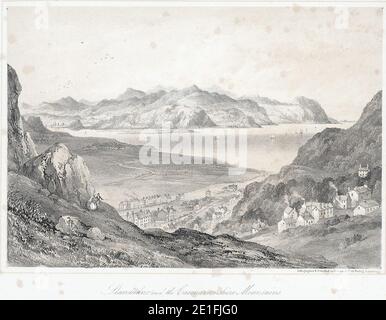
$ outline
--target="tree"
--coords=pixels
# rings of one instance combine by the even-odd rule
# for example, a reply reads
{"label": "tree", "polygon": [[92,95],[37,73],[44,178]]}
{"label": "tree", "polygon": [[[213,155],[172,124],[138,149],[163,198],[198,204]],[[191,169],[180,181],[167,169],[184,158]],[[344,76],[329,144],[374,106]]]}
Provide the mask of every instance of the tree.
{"label": "tree", "polygon": [[382,199],[382,184],[381,180],[377,180],[377,181],[373,189],[372,196],[372,197],[380,203],[381,203]]}

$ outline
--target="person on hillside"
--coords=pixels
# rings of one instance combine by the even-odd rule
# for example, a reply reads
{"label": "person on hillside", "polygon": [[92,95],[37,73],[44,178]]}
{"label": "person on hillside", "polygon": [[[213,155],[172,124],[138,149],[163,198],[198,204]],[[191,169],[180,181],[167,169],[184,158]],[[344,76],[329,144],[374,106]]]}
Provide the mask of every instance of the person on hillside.
{"label": "person on hillside", "polygon": [[101,193],[97,193],[95,196],[95,199],[98,204],[98,206],[101,201],[102,199],[103,201],[103,199],[100,194]]}

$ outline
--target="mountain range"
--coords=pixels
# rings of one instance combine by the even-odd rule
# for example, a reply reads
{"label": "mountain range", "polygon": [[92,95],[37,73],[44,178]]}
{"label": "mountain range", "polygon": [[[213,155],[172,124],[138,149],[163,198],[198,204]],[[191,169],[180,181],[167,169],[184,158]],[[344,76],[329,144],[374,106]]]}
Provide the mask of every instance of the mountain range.
{"label": "mountain range", "polygon": [[[8,202],[8,265],[23,267],[39,266],[62,267],[195,267],[211,268],[228,267],[289,268],[334,268],[337,264],[320,257],[287,254],[269,247],[243,241],[228,235],[215,236],[188,229],[178,229],[172,234],[159,229],[143,230],[131,223],[122,219],[116,210],[102,200],[94,212],[87,209],[94,192],[91,175],[85,160],[71,150],[63,141],[81,144],[83,140],[88,145],[91,138],[78,138],[62,132],[52,133],[57,138],[55,143],[38,154],[33,140],[25,129],[35,130],[35,137],[52,135],[37,117],[21,117],[18,104],[21,87],[15,70],[8,65]],[[93,149],[96,153],[107,146],[131,148],[132,146],[106,139],[94,139]],[[84,105],[67,98],[61,101],[74,110],[79,110]]]}
{"label": "mountain range", "polygon": [[259,96],[235,98],[228,95],[215,92],[209,92],[194,85],[183,89],[161,90],[147,92],[130,88],[114,99],[104,99],[98,102],[92,102],[82,99],[78,101],[69,96],[52,102],[44,102],[36,106],[23,105],[23,113],[40,117],[47,126],[56,125],[67,127],[76,121],[81,121],[85,128],[100,129],[153,128],[159,128],[168,124],[173,128],[233,127],[242,128],[256,128],[266,125],[286,123],[329,123],[333,122],[317,101],[304,97],[297,97],[292,103],[285,103],[277,100]]}

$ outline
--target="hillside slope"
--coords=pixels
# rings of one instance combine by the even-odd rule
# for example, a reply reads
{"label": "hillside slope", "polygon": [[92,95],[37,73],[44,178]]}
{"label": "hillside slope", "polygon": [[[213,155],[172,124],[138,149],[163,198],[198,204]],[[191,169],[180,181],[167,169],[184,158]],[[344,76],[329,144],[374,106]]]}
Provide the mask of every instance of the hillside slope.
{"label": "hillside slope", "polygon": [[382,229],[382,216],[379,210],[368,216],[359,216],[355,217],[341,216],[337,219],[329,220],[322,224],[313,225],[306,228],[297,228],[289,230],[279,234],[275,231],[262,233],[252,238],[248,238],[248,241],[252,241],[292,253],[311,255],[316,254],[321,255],[332,261],[337,262],[340,268],[379,268],[381,265],[381,255],[382,243],[380,234]]}
{"label": "hillside slope", "polygon": [[298,154],[291,165],[283,167],[278,174],[269,176],[263,183],[253,183],[246,188],[244,197],[234,209],[234,215],[241,216],[247,212],[262,209],[271,224],[276,223],[290,200],[289,197],[298,194],[307,199],[321,200],[324,192],[328,191],[329,180],[333,180],[337,186],[345,183],[346,187],[355,186],[357,182],[356,173],[360,164],[368,164],[373,170],[373,175],[368,177],[367,181],[359,181],[359,183],[366,183],[372,187],[381,179],[382,151],[382,92],[378,92],[366,106],[360,118],[353,126],[346,130],[334,128],[328,128],[312,137],[306,144],[299,149]]}
{"label": "hillside slope", "polygon": [[[214,268],[223,267],[298,268],[330,268],[336,265],[322,258],[313,259],[298,255],[289,256],[280,251],[253,243],[241,241],[229,236],[213,236],[187,229],[180,229],[171,234],[160,230],[146,232],[121,218],[113,208],[104,203],[97,211],[91,212],[65,200],[51,195],[47,196],[42,186],[23,176],[11,172],[9,176],[8,231],[8,262],[13,266],[35,266],[40,265],[62,267],[206,267]],[[87,237],[85,233],[73,234],[64,234],[55,227],[62,216],[78,217],[86,229],[97,227],[106,236],[105,240],[94,240]]]}
{"label": "hillside slope", "polygon": [[301,165],[323,170],[343,172],[356,170],[359,164],[368,164],[373,167],[382,165],[381,157],[382,153],[382,93],[380,90],[366,106],[359,120],[353,126],[346,130],[333,128],[326,129],[320,133],[317,134],[298,150],[298,154],[292,165]]}
{"label": "hillside slope", "polygon": [[[291,165],[283,167],[279,173],[268,177],[265,181],[252,183],[245,188],[243,197],[234,208],[232,218],[218,225],[215,229],[215,234],[234,231],[237,235],[246,229],[250,232],[252,224],[260,220],[273,227],[266,237],[256,237],[256,242],[265,239],[263,243],[289,251],[293,247],[297,247],[296,252],[308,254],[319,245],[319,251],[323,252],[324,242],[300,232],[287,237],[283,235],[278,238],[276,234],[276,224],[282,217],[284,210],[289,206],[295,209],[304,201],[333,202],[336,193],[345,194],[350,187],[367,184],[372,192],[372,198],[381,203],[382,199],[382,168],[381,164],[382,130],[382,92],[378,92],[366,106],[359,120],[351,128],[344,130],[333,128],[324,130],[313,137],[299,150],[296,158]],[[372,266],[378,266],[375,261],[379,262],[380,246],[376,241],[380,241],[381,233],[380,214],[372,218],[376,223],[368,222],[365,218],[361,228],[357,226],[361,233],[367,240],[360,243],[360,254],[363,258],[364,252],[368,252],[369,257],[361,261],[364,265],[367,261],[372,261]],[[352,236],[353,224],[346,222],[339,225],[340,231],[330,236],[343,242],[347,236]],[[355,258],[355,250],[351,250],[354,246],[345,251],[344,264],[358,266],[359,262]],[[357,172],[360,164],[368,164],[372,172],[365,178],[359,178]],[[325,243],[325,248],[330,248],[327,257],[339,258],[339,251],[334,251],[333,243]],[[312,227],[322,233],[325,226],[318,226]],[[309,240],[300,241],[303,235]]]}
{"label": "hillside slope", "polygon": [[[91,196],[88,170],[83,159],[73,153],[63,144],[55,144],[36,157],[25,153],[24,145],[14,145],[15,154],[22,155],[23,170],[8,171],[8,264],[14,266],[27,267],[34,266],[69,267],[212,267],[309,268],[332,268],[337,265],[322,258],[310,258],[299,255],[288,255],[280,251],[253,243],[245,242],[229,236],[214,236],[186,229],[180,229],[171,234],[158,230],[145,232],[134,225],[122,219],[114,208],[102,202],[95,211],[88,210],[82,198]],[[8,109],[14,116],[8,118],[8,127],[17,128],[22,139],[26,134],[22,126],[17,100],[21,87],[16,85],[18,81],[16,73],[12,71],[8,86],[12,99],[8,100]],[[36,128],[36,137],[44,139],[52,139],[51,133],[42,129],[40,121],[34,117],[31,122],[26,121],[31,129]],[[114,141],[108,140],[107,148],[111,147]],[[62,134],[57,136],[66,139],[70,135]],[[76,145],[81,144],[82,139],[76,139]],[[89,147],[90,139],[86,139],[85,145]],[[99,148],[102,143],[98,140]]]}

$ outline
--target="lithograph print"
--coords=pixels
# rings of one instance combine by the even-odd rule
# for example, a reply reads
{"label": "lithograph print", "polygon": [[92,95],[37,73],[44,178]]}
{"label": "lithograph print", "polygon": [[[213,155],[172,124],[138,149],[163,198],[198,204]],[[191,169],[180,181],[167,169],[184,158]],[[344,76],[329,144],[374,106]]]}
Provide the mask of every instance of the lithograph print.
{"label": "lithograph print", "polygon": [[11,267],[150,268],[358,269],[380,269],[382,248],[382,7],[306,7],[289,5],[280,7],[194,6],[107,6],[10,6],[7,11],[7,129],[8,137],[7,158],[8,164],[7,187],[7,265]]}

